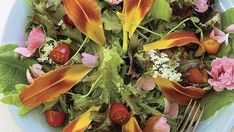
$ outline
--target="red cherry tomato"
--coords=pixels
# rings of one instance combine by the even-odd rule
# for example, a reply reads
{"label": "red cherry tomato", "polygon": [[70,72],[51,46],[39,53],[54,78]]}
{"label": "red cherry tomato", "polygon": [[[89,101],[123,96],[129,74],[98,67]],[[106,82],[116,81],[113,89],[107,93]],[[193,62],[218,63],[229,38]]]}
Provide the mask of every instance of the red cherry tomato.
{"label": "red cherry tomato", "polygon": [[46,118],[47,122],[50,126],[59,127],[57,126],[62,126],[64,123],[66,115],[64,112],[53,111],[51,110],[47,110],[45,113]]}
{"label": "red cherry tomato", "polygon": [[63,18],[66,25],[73,27],[75,27],[75,26],[72,20],[71,20],[67,14],[65,14]]}
{"label": "red cherry tomato", "polygon": [[69,60],[70,54],[70,49],[68,45],[66,44],[61,44],[59,45],[52,50],[50,54],[50,58],[57,64],[64,64]]}
{"label": "red cherry tomato", "polygon": [[130,113],[125,106],[121,103],[115,103],[117,104],[112,104],[112,106],[111,106],[109,115],[112,122],[113,121],[115,123],[120,124],[118,125],[122,125],[126,123],[130,120],[130,115],[131,117]]}

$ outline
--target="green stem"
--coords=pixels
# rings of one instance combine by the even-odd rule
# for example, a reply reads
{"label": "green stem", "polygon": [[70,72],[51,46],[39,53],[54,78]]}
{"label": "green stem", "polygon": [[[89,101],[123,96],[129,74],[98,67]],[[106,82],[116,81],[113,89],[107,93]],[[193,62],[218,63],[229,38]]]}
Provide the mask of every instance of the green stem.
{"label": "green stem", "polygon": [[128,49],[128,33],[125,31],[123,31],[123,52],[126,53]]}
{"label": "green stem", "polygon": [[186,19],[181,22],[175,27],[168,32],[167,35],[173,32],[178,28],[184,23],[189,20],[191,19],[189,18]]}
{"label": "green stem", "polygon": [[163,37],[163,35],[156,33],[144,27],[139,25],[138,28],[139,28],[148,32],[152,34],[161,38]]}
{"label": "green stem", "polygon": [[140,36],[145,39],[146,39],[147,41],[148,37],[144,35],[144,34],[137,30],[137,32],[139,35]]}
{"label": "green stem", "polygon": [[74,55],[72,56],[68,62],[63,65],[68,65],[79,53],[82,48],[83,48],[86,43],[88,39],[88,37],[86,37],[82,44]]}

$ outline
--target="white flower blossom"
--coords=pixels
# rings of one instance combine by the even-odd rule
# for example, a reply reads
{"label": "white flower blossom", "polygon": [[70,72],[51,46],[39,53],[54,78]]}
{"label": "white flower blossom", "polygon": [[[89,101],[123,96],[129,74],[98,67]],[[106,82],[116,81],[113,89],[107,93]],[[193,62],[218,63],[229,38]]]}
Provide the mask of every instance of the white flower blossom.
{"label": "white flower blossom", "polygon": [[153,50],[149,52],[149,54],[150,58],[153,63],[153,68],[152,66],[153,72],[153,76],[154,78],[158,77],[162,77],[170,80],[171,81],[177,81],[177,82],[181,80],[181,78],[182,74],[177,71],[177,67],[178,68],[180,64],[179,64],[178,60],[174,60],[169,58],[167,54],[163,53],[161,53],[158,51]]}

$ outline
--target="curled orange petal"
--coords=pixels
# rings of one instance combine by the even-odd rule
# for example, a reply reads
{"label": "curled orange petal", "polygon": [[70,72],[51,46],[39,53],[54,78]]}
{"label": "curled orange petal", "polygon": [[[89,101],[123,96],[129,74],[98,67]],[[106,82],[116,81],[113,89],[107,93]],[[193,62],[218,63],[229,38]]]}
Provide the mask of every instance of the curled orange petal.
{"label": "curled orange petal", "polygon": [[219,43],[215,40],[211,38],[207,38],[202,41],[202,45],[204,46],[206,52],[211,54],[215,54],[219,49],[220,47],[220,43]]}
{"label": "curled orange petal", "polygon": [[185,30],[181,31],[180,31],[172,33],[157,41],[146,45],[143,48],[144,51],[157,50],[167,49],[175,47],[183,46],[191,43],[195,43],[199,45],[200,46],[196,53],[195,52],[196,56],[198,56],[205,52],[205,48],[204,47],[200,42],[199,40],[194,33],[189,31],[183,31]]}
{"label": "curled orange petal", "polygon": [[147,13],[150,9],[153,3],[153,0],[124,0],[124,5],[122,13],[117,13],[117,14],[121,21],[123,26],[123,49],[126,53],[128,47],[127,40],[128,42],[128,37],[131,38],[137,27],[141,22],[144,18]]}
{"label": "curled orange petal", "polygon": [[98,111],[99,111],[100,107],[94,106],[92,106],[92,107],[79,117],[74,120],[66,126],[63,128],[62,132],[85,132],[85,131],[92,121],[91,116],[91,112]]}
{"label": "curled orange petal", "polygon": [[159,88],[163,94],[170,102],[179,104],[183,105],[187,105],[191,99],[192,99],[196,100],[201,98],[202,97],[203,97],[206,92],[206,91],[200,88],[192,87],[193,86],[185,87],[184,87],[179,84],[175,82],[170,81],[170,80],[159,77],[158,76],[155,80],[156,83]]}
{"label": "curled orange petal", "polygon": [[136,119],[134,118],[136,117],[131,117],[130,119],[126,124],[122,125],[122,132],[142,132],[141,128],[140,128]]}
{"label": "curled orange petal", "polygon": [[101,13],[99,8],[95,0],[63,0],[63,1],[65,12],[73,22],[78,29],[87,36],[95,42],[101,45],[104,45],[106,41],[105,39],[103,27],[101,17]]}
{"label": "curled orange petal", "polygon": [[208,81],[208,74],[206,70],[207,69],[201,69],[197,67],[195,67],[188,69],[188,71],[187,80],[192,83],[199,84],[204,83]]}
{"label": "curled orange petal", "polygon": [[35,107],[43,103],[51,102],[57,100],[60,95],[68,91],[79,82],[80,82],[82,78],[88,74],[92,69],[81,64],[82,65],[75,65],[63,67],[57,69],[53,71],[51,71],[40,77],[34,80],[32,84],[31,85],[27,85],[21,93],[20,96],[21,101],[24,105],[32,107]]}

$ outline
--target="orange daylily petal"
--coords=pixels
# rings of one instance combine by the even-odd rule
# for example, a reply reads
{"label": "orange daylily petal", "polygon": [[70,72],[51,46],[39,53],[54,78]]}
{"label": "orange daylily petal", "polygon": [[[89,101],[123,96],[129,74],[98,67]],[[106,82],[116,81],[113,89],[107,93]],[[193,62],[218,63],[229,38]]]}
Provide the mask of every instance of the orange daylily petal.
{"label": "orange daylily petal", "polygon": [[179,46],[183,46],[188,44],[191,43],[195,43],[199,45],[200,47],[198,51],[196,52],[196,56],[198,56],[205,52],[205,48],[204,47],[200,42],[199,40],[193,32],[187,31],[180,31],[172,33],[157,41],[144,46],[143,49],[144,51],[148,51],[157,49],[158,50],[167,49]]}
{"label": "orange daylily petal", "polygon": [[96,0],[63,0],[63,1],[65,12],[73,22],[78,29],[87,36],[91,39],[97,43],[101,45],[104,45],[106,41],[105,39],[103,27],[101,17],[101,13],[99,8],[96,2]]}
{"label": "orange daylily petal", "polygon": [[84,66],[85,65],[79,64],[81,65],[75,65],[63,67],[57,69],[49,72],[33,81],[32,85],[27,85],[24,89],[20,95],[21,102],[26,106],[35,107],[43,103],[51,102],[57,100],[60,95],[68,91],[79,82],[80,82],[82,78],[88,74],[92,69],[92,68]]}
{"label": "orange daylily petal", "polygon": [[136,117],[131,117],[130,119],[126,124],[122,125],[122,132],[142,132],[141,128],[140,128],[136,119],[134,118]]}
{"label": "orange daylily petal", "polygon": [[153,0],[124,0],[124,5],[122,13],[117,13],[117,14],[121,21],[123,26],[123,48],[124,52],[126,52],[128,47],[127,40],[128,42],[128,37],[131,38],[137,27],[141,22],[144,18],[147,13],[150,9],[153,3]]}
{"label": "orange daylily petal", "polygon": [[91,116],[91,112],[98,111],[99,111],[100,107],[92,106],[92,107],[79,117],[74,120],[66,126],[63,128],[62,132],[84,132],[89,125],[92,121],[91,117],[89,116]]}
{"label": "orange daylily petal", "polygon": [[179,84],[175,82],[170,81],[170,80],[159,77],[158,76],[155,80],[156,83],[159,88],[163,94],[170,102],[179,104],[183,105],[187,105],[191,99],[192,99],[196,100],[201,98],[202,97],[203,97],[206,92],[206,91],[200,88],[192,87],[193,86],[185,87],[184,87]]}
{"label": "orange daylily petal", "polygon": [[193,67],[193,68],[188,69],[188,72],[187,79],[189,82],[199,84],[204,83],[208,81],[208,74],[206,69],[201,69],[197,67]]}

